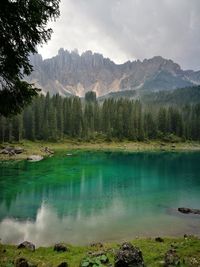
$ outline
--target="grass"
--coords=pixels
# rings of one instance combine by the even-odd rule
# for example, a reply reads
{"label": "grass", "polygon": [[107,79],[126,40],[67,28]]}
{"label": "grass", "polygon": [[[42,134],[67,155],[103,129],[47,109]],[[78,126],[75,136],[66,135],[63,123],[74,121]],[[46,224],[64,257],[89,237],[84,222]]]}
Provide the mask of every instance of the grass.
{"label": "grass", "polygon": [[29,141],[24,141],[17,143],[8,144],[6,145],[19,146],[25,149],[24,153],[13,156],[5,155],[0,153],[0,160],[17,160],[26,159],[30,155],[36,154],[39,155],[46,156],[46,153],[42,150],[44,147],[48,147],[56,152],[64,150],[71,150],[75,149],[88,150],[97,150],[124,151],[132,152],[143,151],[200,151],[200,142],[185,142],[173,143],[157,141],[136,142],[124,141],[120,142],[118,141],[106,142],[101,140],[97,140],[89,142],[85,142],[76,140],[69,139],[65,139],[65,140],[57,142],[49,142],[37,141],[33,142]]}
{"label": "grass", "polygon": [[[69,267],[76,267],[80,266],[81,260],[90,252],[100,251],[104,250],[109,259],[109,263],[114,267],[114,256],[116,251],[119,247],[119,244],[107,243],[109,244],[103,244],[103,248],[89,246],[79,247],[72,246],[68,245],[69,251],[65,252],[57,252],[53,251],[53,247],[43,247],[37,248],[35,252],[28,251],[27,249],[17,249],[17,247],[12,245],[0,245],[0,267],[11,267],[17,258],[22,257],[27,259],[31,263],[39,267],[56,267],[62,262],[66,261],[69,265]],[[173,246],[175,247],[179,256],[181,260],[181,266],[189,267],[192,266],[196,267],[200,266],[200,239],[193,237],[188,237],[186,238],[164,238],[164,242],[160,243],[151,238],[145,239],[137,239],[131,242],[132,244],[138,247],[142,250],[145,266],[152,267],[156,267],[163,266],[162,263],[163,262],[165,253]]]}

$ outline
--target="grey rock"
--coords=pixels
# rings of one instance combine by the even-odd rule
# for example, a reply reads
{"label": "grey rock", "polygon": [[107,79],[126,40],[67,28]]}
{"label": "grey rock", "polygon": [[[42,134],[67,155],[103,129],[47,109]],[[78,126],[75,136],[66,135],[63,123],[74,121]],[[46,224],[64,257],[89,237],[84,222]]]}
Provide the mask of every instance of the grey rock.
{"label": "grey rock", "polygon": [[189,213],[196,214],[200,215],[200,209],[193,209],[181,207],[182,208],[178,208],[178,211],[185,214],[191,214]]}
{"label": "grey rock", "polygon": [[24,149],[20,147],[16,147],[15,146],[14,151],[16,154],[20,154],[24,152]]}
{"label": "grey rock", "polygon": [[91,247],[95,247],[102,248],[103,246],[104,245],[100,242],[96,242],[98,243],[94,243],[90,244]]}
{"label": "grey rock", "polygon": [[160,237],[156,237],[155,240],[157,242],[164,242],[164,239]]}
{"label": "grey rock", "polygon": [[31,162],[35,162],[40,161],[43,159],[43,156],[39,155],[31,155],[27,157],[27,160]]}
{"label": "grey rock", "polygon": [[5,149],[2,149],[0,152],[0,154],[9,154],[9,151]]}
{"label": "grey rock", "polygon": [[56,267],[68,267],[69,266],[67,262],[63,262],[61,263]]}
{"label": "grey rock", "polygon": [[130,243],[123,243],[120,248],[117,252],[115,256],[115,267],[144,267],[144,263],[142,253],[140,249],[134,246]]}
{"label": "grey rock", "polygon": [[180,266],[180,257],[177,255],[176,250],[172,249],[168,251],[167,251],[165,255],[164,262],[164,266],[167,267],[176,266]]}
{"label": "grey rock", "polygon": [[69,251],[68,250],[68,248],[66,247],[67,246],[61,243],[58,243],[54,245],[54,251],[61,252]]}
{"label": "grey rock", "polygon": [[25,241],[21,243],[16,247],[19,249],[20,249],[23,248],[21,249],[25,248],[30,250],[31,251],[35,251],[35,245],[33,243],[26,241]]}
{"label": "grey rock", "polygon": [[19,258],[17,259],[16,259],[15,263],[15,267],[29,267],[28,261],[24,258]]}
{"label": "grey rock", "polygon": [[186,87],[200,84],[200,71],[185,71],[181,69],[179,65],[170,60],[165,59],[159,56],[154,57],[150,59],[142,61],[137,60],[132,62],[129,61],[119,65],[97,53],[92,53],[91,51],[87,51],[79,55],[77,51],[70,52],[61,48],[56,56],[52,58],[43,60],[41,56],[37,54],[29,57],[34,70],[29,77],[25,78],[30,82],[35,82],[41,88],[43,92],[50,92],[51,95],[58,93],[64,96],[77,95],[82,96],[88,91],[94,90],[100,96],[113,92],[124,90],[136,90],[141,89],[157,91],[160,90],[166,90]]}

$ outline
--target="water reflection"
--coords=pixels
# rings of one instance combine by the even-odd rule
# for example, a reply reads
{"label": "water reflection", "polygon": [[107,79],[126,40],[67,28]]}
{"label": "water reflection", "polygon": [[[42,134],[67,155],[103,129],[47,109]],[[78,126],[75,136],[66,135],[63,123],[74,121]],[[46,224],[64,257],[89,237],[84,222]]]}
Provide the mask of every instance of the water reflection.
{"label": "water reflection", "polygon": [[118,201],[113,201],[109,208],[103,209],[99,213],[95,212],[89,216],[82,215],[81,209],[78,210],[76,219],[72,216],[67,216],[59,217],[55,210],[44,204],[41,207],[38,211],[35,221],[20,221],[16,219],[6,218],[0,224],[0,235],[3,243],[19,244],[21,242],[25,240],[29,240],[37,246],[44,246],[51,245],[57,242],[65,242],[75,244],[88,244],[95,241],[111,241],[116,240],[120,241],[130,239],[139,236],[149,236],[164,235],[168,236],[173,235],[182,235],[185,233],[194,234],[200,234],[199,227],[199,221],[188,217],[182,220],[181,216],[168,216],[165,214],[161,216],[160,214],[156,217],[151,214],[146,214],[146,218],[142,217],[132,217],[132,214],[128,215],[124,206]]}
{"label": "water reflection", "polygon": [[190,233],[198,234],[200,222],[196,217],[186,217],[170,211],[180,206],[198,208],[200,197],[200,168],[199,163],[200,157],[199,153],[184,154],[176,153],[153,154],[149,153],[130,154],[116,153],[80,153],[75,157],[69,157],[59,156],[33,164],[22,162],[11,164],[0,164],[0,235],[3,242],[17,243],[25,239],[33,241],[37,245],[47,245],[57,242],[64,241],[72,243],[86,243],[103,240],[119,240],[134,237],[140,235],[145,236],[162,234],[163,235]]}

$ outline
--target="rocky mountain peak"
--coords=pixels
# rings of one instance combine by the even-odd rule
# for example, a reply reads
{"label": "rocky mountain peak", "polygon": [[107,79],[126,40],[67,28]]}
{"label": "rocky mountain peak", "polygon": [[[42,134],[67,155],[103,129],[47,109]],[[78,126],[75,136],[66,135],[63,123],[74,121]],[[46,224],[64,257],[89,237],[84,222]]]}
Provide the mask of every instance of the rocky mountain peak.
{"label": "rocky mountain peak", "polygon": [[100,96],[114,91],[143,89],[156,91],[161,90],[165,90],[194,85],[195,84],[200,84],[200,77],[199,72],[189,71],[183,71],[178,64],[169,59],[166,59],[160,56],[156,56],[150,59],[145,59],[142,61],[128,61],[123,64],[116,64],[108,58],[104,58],[101,54],[93,52],[89,50],[84,52],[80,55],[77,49],[70,52],[61,48],[60,48],[57,55],[49,59],[43,60],[41,55],[37,54],[30,56],[30,61],[34,68],[34,70],[30,77],[26,78],[30,81],[33,82],[42,89],[45,94],[48,90],[52,94],[59,93],[63,95],[73,94],[83,96],[86,92],[91,90],[96,91],[97,95]]}

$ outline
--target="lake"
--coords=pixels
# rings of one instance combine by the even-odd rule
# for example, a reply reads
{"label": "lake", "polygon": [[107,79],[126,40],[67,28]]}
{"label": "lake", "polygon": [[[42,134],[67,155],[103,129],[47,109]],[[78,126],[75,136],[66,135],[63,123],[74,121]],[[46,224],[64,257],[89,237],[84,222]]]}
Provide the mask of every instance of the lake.
{"label": "lake", "polygon": [[65,242],[75,244],[86,244],[101,241],[121,241],[133,239],[137,237],[162,236],[180,236],[186,233],[200,235],[200,215],[187,215],[177,212],[178,207],[200,208],[200,152],[180,153],[155,152],[149,153],[101,152],[73,151],[71,156],[63,152],[39,162],[15,161],[0,163],[0,237],[2,242],[17,244],[22,241],[27,240],[32,242],[39,246],[51,245],[56,242]]}

